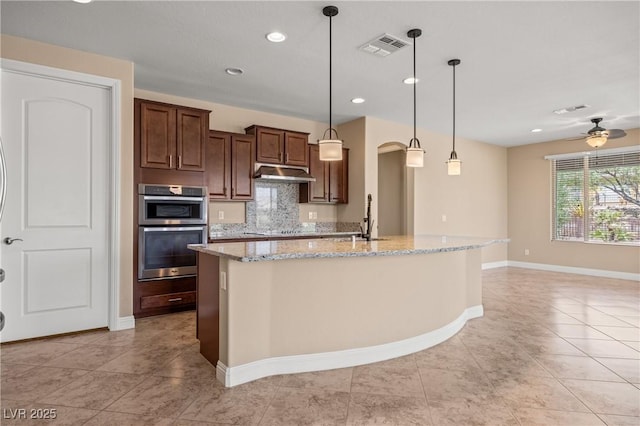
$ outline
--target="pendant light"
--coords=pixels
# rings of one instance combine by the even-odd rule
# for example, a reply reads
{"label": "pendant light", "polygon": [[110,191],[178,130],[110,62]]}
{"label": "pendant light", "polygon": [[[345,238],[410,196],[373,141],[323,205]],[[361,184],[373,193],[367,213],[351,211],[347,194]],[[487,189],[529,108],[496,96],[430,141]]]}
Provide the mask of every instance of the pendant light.
{"label": "pendant light", "polygon": [[453,70],[453,128],[452,151],[449,160],[447,161],[448,169],[448,175],[461,175],[461,162],[458,158],[455,149],[455,118],[456,114],[455,103],[455,67],[461,63],[460,59],[452,59],[448,61],[448,65],[452,66]]}
{"label": "pendant light", "polygon": [[414,39],[413,46],[413,138],[410,140],[408,148],[406,150],[406,167],[423,167],[424,157],[424,150],[421,148],[420,143],[416,136],[416,87],[417,83],[416,74],[416,38],[420,36],[422,32],[420,29],[412,29],[407,32],[407,37]]}
{"label": "pendant light", "polygon": [[[338,8],[334,6],[327,6],[323,8],[323,15],[329,17],[329,128],[324,132],[323,139],[318,141],[319,149],[319,157],[321,161],[337,161],[342,160],[342,141],[339,139],[337,131],[332,126],[332,18],[338,14]],[[336,138],[331,140],[332,133],[335,133]],[[328,131],[329,133],[329,139],[326,138]]]}

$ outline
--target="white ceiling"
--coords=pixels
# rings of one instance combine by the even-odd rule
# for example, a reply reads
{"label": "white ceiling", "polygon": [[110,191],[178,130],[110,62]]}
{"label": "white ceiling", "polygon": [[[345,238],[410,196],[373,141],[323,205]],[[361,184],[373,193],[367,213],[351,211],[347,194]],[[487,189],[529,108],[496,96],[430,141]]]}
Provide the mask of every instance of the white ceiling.
{"label": "white ceiling", "polygon": [[[418,127],[451,135],[452,119],[452,70],[446,60],[459,57],[463,63],[456,68],[457,104],[456,133],[460,136],[504,146],[511,146],[578,136],[592,127],[589,118],[603,116],[603,128],[640,128],[640,1],[441,2],[417,1],[260,1],[95,1],[86,5],[65,1],[1,1],[0,6],[2,33],[134,61],[137,88],[321,121],[328,122],[328,18],[322,15],[322,7],[333,4],[341,10],[333,20],[333,122],[341,123],[363,115],[412,124],[412,87],[401,82],[412,73],[412,49],[411,45],[383,59],[357,50],[360,45],[385,32],[407,40],[406,31],[420,27],[424,33],[417,39]],[[289,35],[285,43],[267,43],[265,34],[276,29]],[[552,114],[553,109],[588,103],[591,108],[563,115]],[[243,76],[229,76],[223,71],[228,67],[243,68]],[[367,101],[357,106],[349,100],[361,96]],[[532,128],[543,128],[541,133],[530,133]]]}

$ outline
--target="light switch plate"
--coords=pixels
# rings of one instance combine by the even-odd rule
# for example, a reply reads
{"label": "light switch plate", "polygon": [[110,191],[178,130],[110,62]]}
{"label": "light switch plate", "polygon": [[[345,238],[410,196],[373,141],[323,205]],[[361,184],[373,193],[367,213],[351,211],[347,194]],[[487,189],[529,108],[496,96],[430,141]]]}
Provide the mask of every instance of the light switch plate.
{"label": "light switch plate", "polygon": [[223,210],[219,210],[218,213],[218,218],[219,220],[223,220],[224,218],[224,212]]}

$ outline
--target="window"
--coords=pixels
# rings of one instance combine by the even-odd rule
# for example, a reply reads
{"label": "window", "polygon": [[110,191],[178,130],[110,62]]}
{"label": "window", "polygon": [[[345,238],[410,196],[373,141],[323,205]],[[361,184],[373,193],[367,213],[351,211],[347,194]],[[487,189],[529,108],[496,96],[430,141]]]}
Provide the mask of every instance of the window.
{"label": "window", "polygon": [[552,239],[557,240],[582,241],[640,245],[640,150],[636,147],[629,149],[617,149],[603,150],[594,154],[577,154],[545,157],[552,160],[553,210],[553,230]]}

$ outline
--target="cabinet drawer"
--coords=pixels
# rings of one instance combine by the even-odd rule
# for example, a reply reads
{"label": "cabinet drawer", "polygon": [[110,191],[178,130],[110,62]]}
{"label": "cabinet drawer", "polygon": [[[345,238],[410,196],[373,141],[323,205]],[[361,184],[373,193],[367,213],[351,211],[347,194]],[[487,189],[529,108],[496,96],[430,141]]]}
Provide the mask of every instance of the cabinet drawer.
{"label": "cabinet drawer", "polygon": [[188,304],[196,302],[196,291],[190,291],[188,292],[182,292],[165,294],[153,296],[145,296],[141,297],[141,309],[145,309],[163,307]]}

